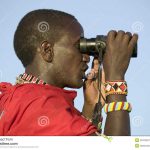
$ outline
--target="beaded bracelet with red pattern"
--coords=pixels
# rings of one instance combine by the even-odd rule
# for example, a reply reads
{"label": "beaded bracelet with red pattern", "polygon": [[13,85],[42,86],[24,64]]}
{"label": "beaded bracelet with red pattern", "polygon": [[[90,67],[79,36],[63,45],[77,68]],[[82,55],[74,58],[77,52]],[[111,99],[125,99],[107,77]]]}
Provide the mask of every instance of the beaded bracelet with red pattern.
{"label": "beaded bracelet with red pattern", "polygon": [[126,81],[122,80],[116,80],[114,81],[107,81],[104,83],[105,87],[105,92],[106,96],[110,95],[111,94],[120,94],[127,95],[128,91],[127,90],[127,85]]}

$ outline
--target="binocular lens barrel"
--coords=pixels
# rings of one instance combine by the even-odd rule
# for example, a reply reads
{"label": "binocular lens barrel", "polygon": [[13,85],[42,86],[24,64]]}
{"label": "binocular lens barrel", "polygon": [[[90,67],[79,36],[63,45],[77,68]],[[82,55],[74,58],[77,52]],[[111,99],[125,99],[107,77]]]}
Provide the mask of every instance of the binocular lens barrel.
{"label": "binocular lens barrel", "polygon": [[[88,39],[83,37],[80,39],[78,45],[76,46],[80,49],[81,53],[87,54],[91,56],[98,56],[100,51],[102,51],[102,54],[104,54],[106,49],[106,40],[107,36],[101,35],[97,35],[97,37],[96,38],[92,38]],[[134,48],[133,52],[132,57],[137,57],[137,43],[136,46]]]}

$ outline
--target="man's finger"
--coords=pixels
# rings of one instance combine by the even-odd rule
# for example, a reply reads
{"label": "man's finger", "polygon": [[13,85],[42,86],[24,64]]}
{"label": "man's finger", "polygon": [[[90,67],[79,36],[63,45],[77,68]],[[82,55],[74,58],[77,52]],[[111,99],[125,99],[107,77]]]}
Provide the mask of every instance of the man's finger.
{"label": "man's finger", "polygon": [[93,64],[93,69],[96,71],[98,71],[99,66],[99,62],[98,59],[94,59]]}
{"label": "man's finger", "polygon": [[123,38],[125,34],[125,32],[121,30],[119,30],[117,34],[116,39],[118,41],[122,41]]}
{"label": "man's finger", "polygon": [[92,70],[86,75],[88,76],[86,76],[88,80],[91,80],[95,78],[95,73],[94,69],[90,69]]}
{"label": "man's finger", "polygon": [[123,42],[126,44],[130,44],[129,43],[132,37],[132,34],[130,32],[126,32],[124,36]]}
{"label": "man's finger", "polygon": [[129,50],[131,53],[132,56],[133,50],[136,44],[138,39],[138,35],[136,34],[135,33],[129,43],[129,47],[128,45]]}
{"label": "man's finger", "polygon": [[107,42],[115,40],[117,33],[115,30],[112,30],[108,32],[107,38]]}
{"label": "man's finger", "polygon": [[88,86],[92,84],[93,83],[93,79],[95,79],[95,73],[93,68],[86,76],[86,77],[84,88],[86,84],[87,87]]}

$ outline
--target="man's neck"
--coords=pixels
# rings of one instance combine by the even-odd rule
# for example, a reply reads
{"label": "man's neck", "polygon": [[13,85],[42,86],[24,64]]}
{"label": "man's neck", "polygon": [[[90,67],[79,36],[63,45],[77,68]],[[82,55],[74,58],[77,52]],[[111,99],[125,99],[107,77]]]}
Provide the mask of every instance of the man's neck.
{"label": "man's neck", "polygon": [[30,66],[29,66],[25,68],[25,73],[30,74],[42,80],[48,84],[52,85],[53,86],[59,87],[60,88],[64,88],[64,86],[62,86],[59,82],[58,84],[58,80],[56,83],[55,76],[54,74],[53,76],[53,73],[48,72],[46,68],[41,71],[41,70],[36,67],[36,69]]}

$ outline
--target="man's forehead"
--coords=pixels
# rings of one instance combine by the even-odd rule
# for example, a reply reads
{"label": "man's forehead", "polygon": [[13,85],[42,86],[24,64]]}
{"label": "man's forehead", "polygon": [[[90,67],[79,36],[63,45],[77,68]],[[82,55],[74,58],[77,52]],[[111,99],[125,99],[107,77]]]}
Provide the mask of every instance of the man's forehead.
{"label": "man's forehead", "polygon": [[77,25],[73,25],[70,31],[70,37],[71,35],[73,39],[74,38],[76,40],[80,39],[78,38],[84,37],[84,32],[82,26],[79,24],[75,24]]}
{"label": "man's forehead", "polygon": [[70,32],[74,34],[76,33],[77,34],[81,36],[84,36],[84,32],[83,28],[79,22],[77,21],[79,20],[73,19],[71,21],[70,19],[68,23],[65,28],[65,29],[69,31],[67,32]]}
{"label": "man's forehead", "polygon": [[82,36],[83,38],[83,33],[79,34],[73,34],[70,32],[71,33],[67,32],[69,33],[63,35],[59,41],[59,42],[64,43],[68,42],[67,43],[67,44],[70,43],[71,44],[76,43]]}
{"label": "man's forehead", "polygon": [[68,37],[68,39],[69,37],[71,41],[72,39],[72,42],[76,42],[77,41],[82,37],[84,37],[84,33],[82,32],[78,32],[72,31],[75,33],[70,33]]}
{"label": "man's forehead", "polygon": [[84,32],[83,28],[80,23],[76,20],[69,20],[69,22],[68,22],[63,30],[63,35],[61,39],[61,41],[72,41],[72,43],[76,42],[78,40],[82,37],[84,37]]}

